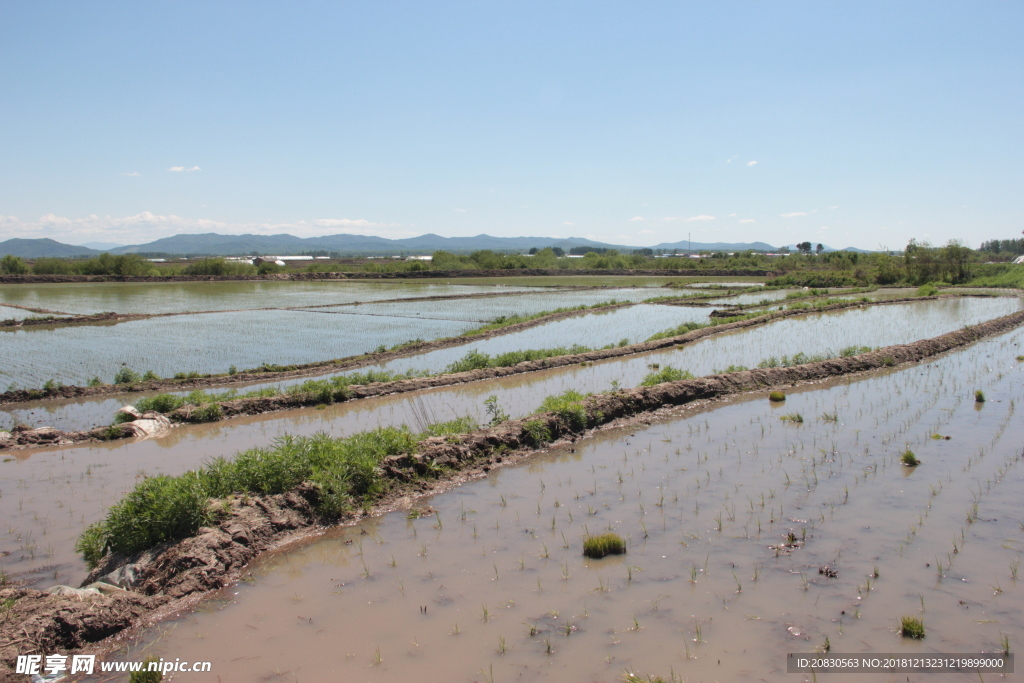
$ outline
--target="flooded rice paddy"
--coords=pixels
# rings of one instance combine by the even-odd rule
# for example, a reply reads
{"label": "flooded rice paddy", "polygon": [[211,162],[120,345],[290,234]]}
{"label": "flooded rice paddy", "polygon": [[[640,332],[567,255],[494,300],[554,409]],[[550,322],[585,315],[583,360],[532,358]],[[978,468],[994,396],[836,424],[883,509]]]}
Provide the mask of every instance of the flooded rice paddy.
{"label": "flooded rice paddy", "polygon": [[[967,322],[988,319],[1017,309],[991,307],[995,302],[1020,305],[1018,300],[967,299],[919,302],[888,307],[795,317],[764,326],[711,337],[683,347],[583,366],[575,365],[480,382],[337,404],[318,409],[303,409],[203,425],[177,425],[167,436],[143,441],[12,452],[1,463],[0,516],[16,531],[0,536],[0,553],[8,551],[6,572],[45,579],[48,571],[80,581],[86,570],[71,548],[81,529],[97,519],[144,474],[178,474],[201,465],[206,459],[266,444],[284,434],[313,434],[322,430],[338,437],[376,427],[406,424],[417,430],[427,423],[469,415],[484,424],[488,418],[484,401],[491,395],[514,418],[534,413],[545,397],[571,389],[586,392],[606,392],[617,386],[634,387],[656,366],[672,365],[702,376],[736,363],[752,366],[771,353],[816,352],[855,344],[873,329],[869,344],[880,346],[932,336],[957,329]],[[45,414],[39,406],[10,411],[8,420],[80,429],[109,422],[124,397],[68,403]],[[913,326],[886,324],[880,313],[895,308],[891,318],[914,322]],[[54,501],[67,501],[68,511],[54,509]],[[817,338],[823,341],[819,347],[809,343]]]}
{"label": "flooded rice paddy", "polygon": [[[135,660],[145,655],[213,662],[213,673],[192,675],[196,681],[404,681],[619,681],[625,672],[697,680],[759,681],[804,678],[785,674],[785,654],[830,646],[833,652],[994,652],[1005,634],[1014,650],[1024,630],[1024,595],[1016,575],[1024,537],[1019,502],[1024,494],[1024,423],[1015,409],[1024,385],[1024,331],[1016,330],[920,365],[867,377],[792,390],[780,406],[758,395],[672,412],[648,426],[608,431],[491,473],[488,477],[415,504],[437,513],[415,519],[400,511],[332,532],[314,542],[262,557],[245,580],[181,619],[161,624],[117,656]],[[595,561],[581,557],[581,537],[608,529],[626,538],[628,554]],[[901,640],[895,625],[905,615],[923,617],[927,633],[923,641]],[[898,456],[910,448],[923,464],[904,468]],[[928,680],[976,680],[975,676],[933,675]],[[989,400],[975,404],[974,391],[982,389]]]}
{"label": "flooded rice paddy", "polygon": [[[610,300],[639,301],[650,297],[650,289],[638,288],[579,291],[551,289],[541,293],[509,294],[476,299],[351,304],[372,299],[359,297],[395,298],[399,295],[426,296],[432,291],[452,295],[452,286],[427,284],[393,285],[386,289],[358,283],[346,290],[347,283],[278,283],[226,282],[217,285],[248,285],[218,292],[209,305],[239,307],[246,302],[256,310],[218,311],[67,328],[39,327],[0,330],[0,343],[8,360],[0,366],[0,386],[37,387],[50,380],[65,384],[84,384],[96,377],[108,383],[122,366],[167,377],[180,372],[225,373],[232,366],[242,369],[255,367],[265,362],[283,365],[312,362],[361,354],[416,339],[427,340],[459,335],[501,316],[530,315],[562,307],[588,306]],[[76,312],[88,312],[109,302],[101,292],[88,303],[84,289],[78,300],[49,300],[51,306],[77,305]],[[144,296],[158,300],[151,308],[190,307],[189,298],[175,304],[176,289],[162,292],[166,299],[147,289]],[[316,308],[282,310],[281,306],[307,297],[316,302]],[[298,288],[260,289],[268,283]],[[484,289],[494,294],[495,288],[462,287],[473,292]],[[0,294],[11,296],[8,289],[0,289]],[[304,287],[308,284],[323,286],[318,289]],[[280,307],[262,311],[273,304]]]}
{"label": "flooded rice paddy", "polygon": [[[794,317],[764,327],[727,333],[686,346],[585,366],[571,366],[529,375],[529,385],[537,388],[525,393],[519,381],[512,382],[516,390],[503,390],[505,379],[496,383],[494,392],[512,415],[527,414],[547,395],[573,388],[588,392],[606,391],[614,385],[635,387],[654,366],[671,365],[700,376],[738,365],[752,367],[771,357],[820,354],[835,355],[848,346],[884,346],[938,335],[1018,310],[1023,304],[1019,298],[969,298],[917,302]],[[595,347],[618,343],[622,334],[634,342],[643,340],[651,333],[688,320],[705,321],[709,309],[649,305],[602,313],[592,313],[481,341],[397,359],[369,367],[397,372],[439,372],[471,350],[494,355],[518,349],[565,347],[578,343]],[[64,429],[85,429],[108,422],[118,407],[149,393],[113,398],[36,402],[0,409],[0,429],[22,423],[34,426],[54,426]],[[270,387],[286,387],[305,381],[301,379],[278,382],[248,384],[242,391]],[[653,318],[640,320],[631,311],[649,309]],[[905,324],[891,325],[891,319],[902,320]],[[651,324],[650,320],[661,320],[666,324]],[[365,372],[365,367],[350,372]]]}
{"label": "flooded rice paddy", "polygon": [[256,367],[263,363],[291,364],[338,358],[372,351],[382,345],[388,347],[416,338],[431,339],[458,335],[479,326],[479,322],[370,316],[333,316],[312,312],[284,310],[262,310],[207,314],[195,314],[139,320],[112,325],[92,325],[60,328],[0,330],[0,344],[4,349],[6,361],[0,368],[0,386],[38,387],[50,379],[66,384],[84,385],[95,376],[108,383],[122,366],[167,377],[179,372],[224,373],[233,365],[240,369]]}
{"label": "flooded rice paddy", "polygon": [[[495,286],[452,284],[428,281],[334,281],[229,281],[207,282],[22,284],[0,286],[0,304],[11,304],[77,314],[90,314],[112,311],[119,313],[175,313],[195,311],[219,311],[276,307],[282,308],[412,297],[443,296],[496,292]],[[525,291],[525,286],[503,285],[509,291]]]}

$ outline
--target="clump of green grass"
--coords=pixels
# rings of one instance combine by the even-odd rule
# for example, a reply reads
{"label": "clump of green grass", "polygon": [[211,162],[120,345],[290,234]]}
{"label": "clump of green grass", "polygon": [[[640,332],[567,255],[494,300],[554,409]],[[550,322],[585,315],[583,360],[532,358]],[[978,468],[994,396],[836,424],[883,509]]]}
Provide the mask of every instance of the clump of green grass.
{"label": "clump of green grass", "polygon": [[586,557],[595,558],[601,558],[613,554],[624,554],[626,551],[626,544],[624,539],[620,536],[611,532],[585,537],[583,541],[583,553]]}
{"label": "clump of green grass", "polygon": [[134,384],[140,381],[142,377],[136,372],[125,365],[114,374],[113,384],[118,385]]}
{"label": "clump of green grass", "polygon": [[510,367],[525,362],[566,355],[585,353],[594,350],[589,347],[576,344],[569,347],[560,347],[548,349],[519,350],[493,356],[476,350],[470,351],[462,358],[447,366],[445,372],[450,373],[464,372],[479,369],[495,367]]}
{"label": "clump of green grass", "polygon": [[869,352],[873,349],[868,346],[860,346],[855,345],[844,348],[840,352],[840,357],[846,358]]}
{"label": "clump of green grass", "polygon": [[922,619],[915,616],[902,616],[900,623],[899,633],[902,637],[916,639],[923,639],[925,636],[925,627]]}
{"label": "clump of green grass", "polygon": [[900,461],[904,466],[911,467],[915,467],[922,463],[910,449],[906,449],[900,456]]}
{"label": "clump of green grass", "polygon": [[784,392],[780,391],[773,391],[769,393],[769,400],[772,402],[782,402],[786,400],[786,396]]}
{"label": "clump of green grass", "polygon": [[891,356],[887,356],[882,358],[882,365],[886,367],[892,367],[896,365],[895,359]]}
{"label": "clump of green grass", "polygon": [[641,382],[639,386],[654,386],[662,383],[681,380],[690,379],[694,377],[689,371],[678,369],[667,364],[666,366],[658,371],[646,375]]}
{"label": "clump of green grass", "polygon": [[916,296],[934,296],[938,293],[938,289],[931,283],[926,283],[918,288],[916,292]]}
{"label": "clump of green grass", "polygon": [[530,420],[525,423],[524,428],[529,443],[535,447],[551,441],[552,437],[550,430],[545,422],[541,420]]}
{"label": "clump of green grass", "polygon": [[97,563],[107,551],[130,553],[146,549],[163,542],[178,540],[193,535],[198,528],[212,522],[219,511],[209,503],[211,499],[223,499],[233,494],[281,494],[309,481],[319,490],[315,508],[324,520],[335,519],[346,511],[383,493],[385,481],[380,465],[385,457],[414,451],[419,440],[429,435],[445,435],[467,431],[472,422],[467,417],[430,426],[425,434],[415,435],[406,427],[385,427],[336,439],[323,433],[308,437],[283,436],[268,448],[255,448],[238,453],[233,459],[215,458],[199,469],[176,476],[161,475],[145,478],[109,510],[105,519],[86,528],[75,546],[91,565]]}
{"label": "clump of green grass", "polygon": [[805,421],[801,413],[793,413],[780,416],[780,420],[786,422],[790,422],[796,424],[801,424]]}
{"label": "clump of green grass", "polygon": [[163,672],[157,669],[149,670],[150,662],[155,664],[160,661],[159,658],[151,656],[143,660],[142,670],[130,672],[129,683],[161,683],[163,680]]}
{"label": "clump of green grass", "polygon": [[980,390],[975,390],[975,403],[984,403],[986,400],[984,393]]}
{"label": "clump of green grass", "polygon": [[578,391],[570,389],[560,394],[546,397],[536,412],[553,412],[573,429],[581,429],[587,426],[588,418],[583,402],[586,396]]}

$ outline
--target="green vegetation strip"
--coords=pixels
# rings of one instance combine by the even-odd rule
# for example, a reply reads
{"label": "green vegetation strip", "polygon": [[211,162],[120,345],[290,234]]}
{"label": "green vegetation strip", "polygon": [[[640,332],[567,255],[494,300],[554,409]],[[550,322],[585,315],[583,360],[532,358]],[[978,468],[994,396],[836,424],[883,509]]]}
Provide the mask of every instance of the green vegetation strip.
{"label": "green vegetation strip", "polygon": [[495,423],[490,427],[470,432],[474,424],[467,418],[430,426],[417,435],[405,427],[383,428],[338,439],[323,434],[305,438],[283,437],[272,448],[246,450],[231,460],[219,458],[197,470],[174,477],[162,475],[145,479],[108,512],[106,519],[87,528],[75,547],[93,567],[108,551],[130,553],[191,536],[203,526],[233,517],[232,496],[268,496],[287,492],[302,484],[310,488],[318,521],[335,521],[361,508],[369,508],[388,491],[426,477],[437,477],[488,459],[499,461],[510,449],[537,448],[560,437],[661,408],[736,393],[866,371],[925,359],[1024,324],[1023,311],[931,339],[887,347],[843,359],[816,362],[790,367],[773,367],[666,382],[652,386],[588,396],[571,390],[545,399],[538,413],[522,419],[508,421],[495,404]]}

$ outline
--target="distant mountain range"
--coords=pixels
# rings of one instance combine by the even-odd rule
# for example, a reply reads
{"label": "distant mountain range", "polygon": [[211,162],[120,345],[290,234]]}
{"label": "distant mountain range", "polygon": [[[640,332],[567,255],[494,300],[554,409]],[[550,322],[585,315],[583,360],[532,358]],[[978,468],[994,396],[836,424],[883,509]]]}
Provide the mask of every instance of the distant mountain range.
{"label": "distant mountain range", "polygon": [[13,238],[0,243],[0,256],[11,255],[23,258],[58,257],[68,257],[97,255],[103,252],[86,247],[64,244],[48,238],[31,239]]}
{"label": "distant mountain range", "polygon": [[[378,237],[343,234],[306,238],[300,238],[288,234],[270,235],[226,235],[208,233],[204,234],[181,234],[140,245],[120,246],[92,242],[89,246],[67,245],[47,238],[35,239],[11,239],[0,243],[0,256],[10,254],[24,258],[90,256],[106,251],[113,254],[139,253],[148,254],[200,255],[207,256],[253,254],[289,255],[317,251],[336,252],[349,255],[372,254],[428,253],[439,250],[466,252],[487,249],[498,251],[525,251],[531,248],[559,247],[568,252],[572,247],[590,247],[612,249],[628,252],[639,247],[603,243],[581,238],[521,237],[495,237],[483,234],[472,237],[444,237],[434,234],[395,240]],[[651,246],[655,252],[688,251],[776,251],[775,247],[763,242],[745,243],[707,243],[682,241]]]}

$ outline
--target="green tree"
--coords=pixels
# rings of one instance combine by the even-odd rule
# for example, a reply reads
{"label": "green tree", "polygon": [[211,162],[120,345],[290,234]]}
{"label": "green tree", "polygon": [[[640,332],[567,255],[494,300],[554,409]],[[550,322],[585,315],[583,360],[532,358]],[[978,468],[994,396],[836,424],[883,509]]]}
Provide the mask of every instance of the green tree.
{"label": "green tree", "polygon": [[8,254],[3,257],[0,261],[0,273],[16,275],[25,274],[28,272],[28,267],[22,258]]}

